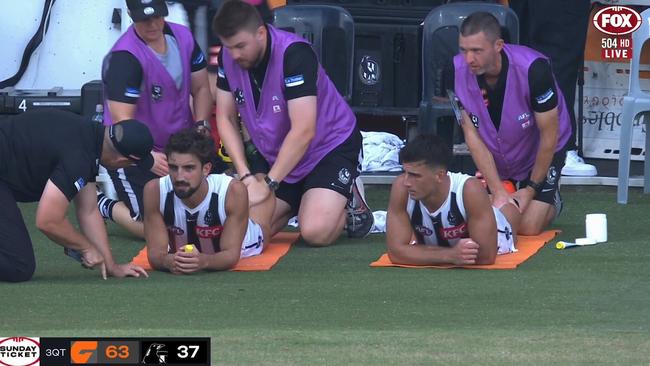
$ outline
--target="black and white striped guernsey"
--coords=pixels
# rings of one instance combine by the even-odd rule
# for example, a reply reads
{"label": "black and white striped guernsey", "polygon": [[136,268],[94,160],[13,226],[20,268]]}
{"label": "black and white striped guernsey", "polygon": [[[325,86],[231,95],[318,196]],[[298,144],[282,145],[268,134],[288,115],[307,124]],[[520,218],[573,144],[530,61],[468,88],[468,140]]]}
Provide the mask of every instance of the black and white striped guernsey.
{"label": "black and white striped guernsey", "polygon": [[[469,238],[469,233],[467,225],[467,215],[464,204],[463,195],[463,189],[466,182],[471,176],[464,174],[447,172],[450,179],[450,189],[446,200],[436,211],[430,212],[422,202],[408,198],[407,209],[411,226],[419,244],[434,245],[449,247],[456,245],[461,238]],[[492,207],[496,219],[498,235],[498,253],[502,254],[515,251],[511,226],[500,210]]]}

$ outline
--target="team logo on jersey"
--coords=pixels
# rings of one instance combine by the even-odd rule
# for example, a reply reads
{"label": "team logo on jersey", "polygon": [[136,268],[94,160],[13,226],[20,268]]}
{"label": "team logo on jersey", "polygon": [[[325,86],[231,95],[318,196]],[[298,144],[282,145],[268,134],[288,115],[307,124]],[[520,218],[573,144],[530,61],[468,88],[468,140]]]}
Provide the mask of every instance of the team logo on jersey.
{"label": "team logo on jersey", "polygon": [[281,107],[278,105],[273,105],[272,108],[274,113],[280,113],[281,111]]}
{"label": "team logo on jersey", "polygon": [[204,222],[209,224],[213,223],[213,215],[211,211],[212,210],[207,210],[204,216]]}
{"label": "team logo on jersey", "polygon": [[447,218],[447,220],[451,226],[457,226],[459,223],[459,219],[454,213],[451,209],[448,213]]}
{"label": "team logo on jersey", "polygon": [[159,101],[162,97],[163,93],[163,90],[161,86],[156,85],[152,85],[151,92],[152,99],[155,101]]}
{"label": "team logo on jersey", "polygon": [[467,227],[466,223],[462,223],[462,224],[457,226],[445,228],[440,228],[440,236],[446,240],[449,240],[462,238],[466,236],[467,232]]}
{"label": "team logo on jersey", "polygon": [[170,226],[167,228],[169,233],[179,236],[184,234],[185,233],[184,230],[179,227],[175,226]]}
{"label": "team logo on jersey", "polygon": [[554,185],[556,181],[557,177],[557,171],[555,167],[551,165],[547,173],[547,178],[546,180],[549,185]]}
{"label": "team logo on jersey", "polygon": [[425,236],[429,236],[433,235],[433,231],[431,229],[421,225],[416,225],[414,229],[414,230],[420,234]]}
{"label": "team logo on jersey", "polygon": [[474,127],[478,129],[479,127],[479,120],[477,116],[475,114],[471,113],[470,114],[470,119]]}
{"label": "team logo on jersey", "polygon": [[350,172],[347,168],[343,168],[339,171],[338,175],[338,179],[342,184],[347,185],[350,181],[351,176]]}
{"label": "team logo on jersey", "polygon": [[211,239],[214,238],[220,237],[221,234],[223,230],[223,226],[196,226],[196,232],[199,238]]}
{"label": "team logo on jersey", "polygon": [[242,89],[238,88],[237,88],[234,93],[234,95],[235,101],[237,105],[243,105],[245,102],[244,94]]}

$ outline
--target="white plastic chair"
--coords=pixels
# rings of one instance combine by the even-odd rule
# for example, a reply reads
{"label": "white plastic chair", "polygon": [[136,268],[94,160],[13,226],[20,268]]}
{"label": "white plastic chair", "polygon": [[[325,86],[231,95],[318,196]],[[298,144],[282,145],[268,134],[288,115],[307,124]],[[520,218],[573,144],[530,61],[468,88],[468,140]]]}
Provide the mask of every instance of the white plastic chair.
{"label": "white plastic chair", "polygon": [[[643,46],[650,37],[650,25],[648,21],[650,17],[650,8],[640,13],[643,20],[641,27],[632,34],[633,51],[630,66],[630,74],[628,95],[624,97],[621,119],[621,126],[619,156],[617,201],[621,204],[626,204],[628,200],[629,174],[630,170],[631,150],[634,120],[641,114],[650,114],[650,94],[641,90],[639,77],[640,67],[640,57]],[[650,165],[647,157],[647,153],[650,143],[646,132],[645,148],[646,154],[644,165],[644,193],[650,193],[650,187],[648,183],[648,179],[650,175]]]}

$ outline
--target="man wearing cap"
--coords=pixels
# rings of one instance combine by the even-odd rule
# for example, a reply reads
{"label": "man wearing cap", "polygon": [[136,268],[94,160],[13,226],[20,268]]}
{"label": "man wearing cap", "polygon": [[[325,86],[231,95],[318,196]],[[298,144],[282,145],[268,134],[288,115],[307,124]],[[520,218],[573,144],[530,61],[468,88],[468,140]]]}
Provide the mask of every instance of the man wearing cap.
{"label": "man wearing cap", "polygon": [[[143,188],[147,181],[168,174],[166,157],[162,152],[171,134],[188,127],[209,128],[207,121],[212,113],[213,101],[210,93],[204,54],[194,40],[189,29],[181,25],[165,21],[164,17],[169,14],[164,0],[126,0],[129,14],[134,22],[118,40],[104,60],[102,75],[105,101],[104,124],[109,125],[131,118],[136,118],[148,126],[153,136],[154,142],[153,154],[155,162],[151,170],[134,167],[108,171],[121,202],[112,201],[100,194],[98,201],[100,211],[105,218],[113,219],[137,236],[144,237],[142,219],[143,205],[142,196]],[[190,109],[190,95],[192,104]]]}
{"label": "man wearing cap", "polygon": [[[39,202],[35,215],[36,227],[52,240],[66,248],[79,252],[83,266],[100,268],[104,279],[107,274],[118,277],[147,275],[142,268],[128,264],[121,265],[114,262],[109,246],[105,226],[97,209],[95,181],[100,163],[107,168],[116,169],[136,164],[149,169],[154,162],[150,152],[153,144],[151,135],[145,125],[135,120],[128,120],[109,128],[99,125],[70,112],[55,110],[51,111],[30,111],[14,117],[0,124],[0,281],[20,282],[30,280],[35,269],[35,260],[30,237],[16,202]],[[67,208],[74,199],[79,230],[74,227],[66,217]]]}

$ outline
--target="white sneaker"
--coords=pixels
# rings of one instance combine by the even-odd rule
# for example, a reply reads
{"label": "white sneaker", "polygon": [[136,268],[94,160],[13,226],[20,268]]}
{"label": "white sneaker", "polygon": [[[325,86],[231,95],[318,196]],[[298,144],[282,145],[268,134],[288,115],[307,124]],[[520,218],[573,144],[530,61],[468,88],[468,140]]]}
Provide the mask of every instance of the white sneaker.
{"label": "white sneaker", "polygon": [[595,166],[584,162],[583,158],[578,155],[577,150],[569,150],[566,154],[566,158],[564,167],[562,169],[561,174],[569,176],[597,176],[597,170]]}

